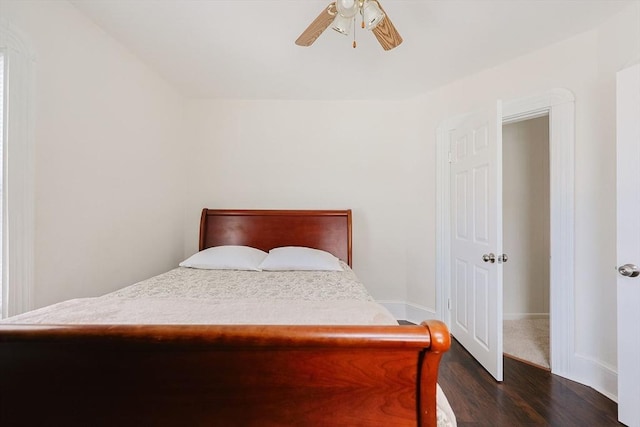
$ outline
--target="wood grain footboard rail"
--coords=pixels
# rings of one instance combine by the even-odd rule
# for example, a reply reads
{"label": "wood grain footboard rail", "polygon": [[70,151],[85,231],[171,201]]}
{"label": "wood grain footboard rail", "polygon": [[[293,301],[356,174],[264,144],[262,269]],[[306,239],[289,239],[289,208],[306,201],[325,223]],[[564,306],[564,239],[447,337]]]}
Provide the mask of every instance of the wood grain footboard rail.
{"label": "wood grain footboard rail", "polygon": [[443,323],[431,320],[417,326],[308,326],[134,325],[102,326],[0,325],[0,426],[60,425],[69,426],[201,426],[327,426],[436,426],[436,381],[440,358],[450,345],[449,332]]}

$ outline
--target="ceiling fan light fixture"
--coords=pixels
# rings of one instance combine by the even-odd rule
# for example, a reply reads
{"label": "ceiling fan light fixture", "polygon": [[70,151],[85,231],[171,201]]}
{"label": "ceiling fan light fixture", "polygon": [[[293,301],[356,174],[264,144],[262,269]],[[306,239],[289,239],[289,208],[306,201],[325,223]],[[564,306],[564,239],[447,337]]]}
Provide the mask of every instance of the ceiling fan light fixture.
{"label": "ceiling fan light fixture", "polygon": [[362,11],[364,23],[367,30],[372,30],[378,26],[385,16],[376,0],[369,0],[364,3]]}
{"label": "ceiling fan light fixture", "polygon": [[348,36],[350,33],[352,25],[354,20],[353,17],[345,17],[338,13],[335,18],[332,24],[331,28],[341,34]]}
{"label": "ceiling fan light fixture", "polygon": [[360,9],[360,5],[359,0],[336,0],[336,7],[338,14],[346,18],[353,18],[357,14]]}
{"label": "ceiling fan light fixture", "polygon": [[[348,36],[356,19],[356,15],[360,12],[362,27],[371,31],[385,51],[393,49],[400,45],[403,40],[378,0],[330,0],[330,2],[316,18],[312,21],[294,43],[300,46],[311,46],[326,29],[330,27],[337,32]],[[355,34],[352,47],[356,48]]]}

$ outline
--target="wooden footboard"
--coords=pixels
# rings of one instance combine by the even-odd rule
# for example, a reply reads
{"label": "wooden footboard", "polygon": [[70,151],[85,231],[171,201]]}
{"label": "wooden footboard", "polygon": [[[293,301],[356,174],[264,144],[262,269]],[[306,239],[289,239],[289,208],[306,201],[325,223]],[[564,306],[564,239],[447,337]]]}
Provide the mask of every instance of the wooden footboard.
{"label": "wooden footboard", "polygon": [[428,321],[419,326],[128,326],[67,326],[0,325],[0,426],[62,425],[67,426],[143,426],[166,425],[184,426],[359,425],[382,426],[436,426],[436,382],[440,357],[449,349],[450,339],[446,326],[438,321]]}

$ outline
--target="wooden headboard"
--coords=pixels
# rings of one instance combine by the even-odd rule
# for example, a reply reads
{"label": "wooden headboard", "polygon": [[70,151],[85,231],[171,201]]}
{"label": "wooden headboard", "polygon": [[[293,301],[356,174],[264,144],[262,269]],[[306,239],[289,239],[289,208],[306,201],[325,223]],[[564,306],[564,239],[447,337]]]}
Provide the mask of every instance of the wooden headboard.
{"label": "wooden headboard", "polygon": [[302,246],[324,250],[343,260],[350,266],[352,265],[352,221],[351,210],[222,210],[205,208],[202,212],[200,228],[199,250],[222,245],[245,245],[267,251],[276,247],[287,246]]}

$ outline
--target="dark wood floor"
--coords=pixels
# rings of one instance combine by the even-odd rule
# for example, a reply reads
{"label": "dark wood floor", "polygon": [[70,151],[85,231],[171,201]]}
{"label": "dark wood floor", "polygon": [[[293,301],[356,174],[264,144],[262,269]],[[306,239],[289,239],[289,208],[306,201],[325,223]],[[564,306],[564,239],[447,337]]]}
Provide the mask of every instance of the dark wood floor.
{"label": "dark wood floor", "polygon": [[504,358],[504,381],[498,384],[466,351],[457,341],[453,340],[451,350],[444,355],[441,365],[438,382],[445,393],[457,417],[458,426],[566,426],[622,426],[617,421],[617,404],[590,388],[552,374],[545,370],[508,358]]}

